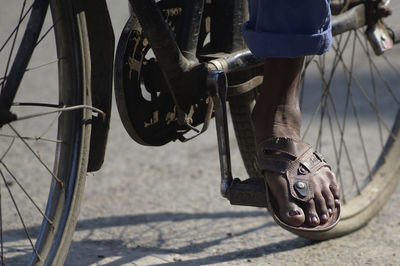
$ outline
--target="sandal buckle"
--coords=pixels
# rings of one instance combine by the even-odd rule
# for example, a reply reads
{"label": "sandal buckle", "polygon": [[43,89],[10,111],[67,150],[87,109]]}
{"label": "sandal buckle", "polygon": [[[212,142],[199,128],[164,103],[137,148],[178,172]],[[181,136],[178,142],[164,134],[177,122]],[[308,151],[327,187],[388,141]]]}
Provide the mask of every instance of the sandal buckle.
{"label": "sandal buckle", "polygon": [[301,197],[303,197],[303,198],[307,196],[307,184],[305,182],[301,181],[297,181],[294,185],[294,188],[297,194]]}
{"label": "sandal buckle", "polygon": [[305,165],[301,164],[300,165],[298,169],[298,174],[305,175],[309,173],[309,171],[307,167]]}

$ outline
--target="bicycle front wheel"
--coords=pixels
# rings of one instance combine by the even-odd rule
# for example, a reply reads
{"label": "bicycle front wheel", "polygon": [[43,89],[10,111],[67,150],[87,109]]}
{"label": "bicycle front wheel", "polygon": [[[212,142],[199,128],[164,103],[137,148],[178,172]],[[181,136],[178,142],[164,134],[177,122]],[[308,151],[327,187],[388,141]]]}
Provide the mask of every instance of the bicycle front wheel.
{"label": "bicycle front wheel", "polygon": [[[36,1],[13,1],[1,4],[2,15],[0,17],[1,32],[0,37],[0,82],[2,99],[9,95],[11,81],[18,83],[18,90],[12,102],[10,111],[18,118],[14,121],[5,123],[0,130],[0,217],[1,263],[9,265],[26,264],[62,265],[66,257],[76,223],[86,175],[90,137],[90,126],[88,122],[91,117],[90,105],[89,52],[84,16],[75,10],[74,1],[50,0],[51,15],[48,14],[42,27],[42,19],[46,12],[49,1],[34,0]],[[37,31],[42,32],[36,39],[31,33]]]}
{"label": "bicycle front wheel", "polygon": [[[316,240],[322,240],[344,235],[358,229],[370,221],[382,208],[396,187],[400,179],[398,175],[400,168],[400,89],[400,47],[396,46],[391,50],[380,56],[375,55],[364,33],[365,27],[335,36],[331,51],[323,56],[307,57],[303,78],[301,97],[301,105],[303,117],[302,137],[324,155],[335,171],[341,189],[342,209],[342,217],[340,223],[331,231],[316,234],[302,233],[301,236]],[[260,175],[254,167],[255,149],[254,137],[250,114],[255,102],[257,91],[252,91],[247,94],[230,98],[231,114],[242,157],[249,175],[254,177]],[[392,16],[396,16],[397,5]]]}

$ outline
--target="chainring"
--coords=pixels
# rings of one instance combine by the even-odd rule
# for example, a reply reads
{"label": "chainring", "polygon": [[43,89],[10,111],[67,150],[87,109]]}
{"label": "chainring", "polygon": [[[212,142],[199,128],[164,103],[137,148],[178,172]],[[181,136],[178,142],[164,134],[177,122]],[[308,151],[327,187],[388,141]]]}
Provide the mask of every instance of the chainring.
{"label": "chainring", "polygon": [[[135,15],[133,13],[126,24],[120,37],[116,53],[115,68],[115,91],[117,104],[119,113],[124,126],[131,138],[140,144],[154,146],[160,146],[172,141],[182,138],[190,129],[186,126],[178,123],[177,109],[161,71],[157,63],[157,60],[152,52],[151,47]],[[162,0],[156,3],[159,8],[175,37],[179,38],[183,22],[183,11],[184,1],[170,0]],[[187,106],[184,111],[192,128],[204,122],[208,101],[205,99],[199,99],[196,103],[190,104],[183,104],[183,106]]]}

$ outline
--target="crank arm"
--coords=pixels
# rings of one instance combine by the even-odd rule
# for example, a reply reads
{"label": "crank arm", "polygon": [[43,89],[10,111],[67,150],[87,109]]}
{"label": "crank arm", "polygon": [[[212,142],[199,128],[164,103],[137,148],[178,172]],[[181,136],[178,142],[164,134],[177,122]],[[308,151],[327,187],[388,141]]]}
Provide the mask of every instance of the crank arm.
{"label": "crank arm", "polygon": [[227,111],[226,104],[228,88],[226,74],[222,71],[212,71],[208,74],[207,83],[207,88],[212,98],[214,104],[219,153],[221,176],[221,185],[220,189],[222,196],[228,199],[232,205],[239,205],[261,207],[267,207],[265,185],[264,180],[259,178],[252,178],[242,181],[238,178],[232,179],[228,126],[227,119]]}
{"label": "crank arm", "polygon": [[231,170],[230,150],[229,143],[229,139],[227,117],[226,103],[227,93],[227,77],[223,71],[212,71],[208,74],[207,81],[207,88],[212,98],[214,104],[215,112],[215,117],[217,133],[219,153],[220,166],[221,174],[221,192],[222,196],[228,198],[228,192],[233,180]]}

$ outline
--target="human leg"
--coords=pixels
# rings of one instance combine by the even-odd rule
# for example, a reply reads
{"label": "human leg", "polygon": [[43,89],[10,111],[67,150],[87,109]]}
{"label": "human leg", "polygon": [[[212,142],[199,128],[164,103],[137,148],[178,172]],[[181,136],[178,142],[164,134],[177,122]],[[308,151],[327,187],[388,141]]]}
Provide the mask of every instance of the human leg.
{"label": "human leg", "polygon": [[[264,147],[266,141],[273,139],[277,142],[290,142],[289,145],[307,148],[300,140],[301,114],[299,106],[299,86],[304,56],[310,54],[320,54],[328,50],[331,40],[329,2],[322,0],[318,2],[306,0],[302,1],[280,1],[280,6],[276,6],[273,1],[263,0],[249,0],[250,20],[244,26],[244,36],[250,48],[258,56],[266,57],[264,71],[264,82],[252,114],[258,152],[258,160],[273,198],[277,204],[277,215],[284,223],[295,227],[305,225],[309,227],[314,227],[327,223],[334,214],[336,208],[339,204],[339,192],[334,174],[326,163],[311,151],[304,159],[311,160],[315,171],[307,173],[307,200],[302,200],[292,186],[294,173],[289,177],[283,166],[277,166],[282,158],[287,161],[285,165],[295,165],[297,158],[287,158],[287,154],[283,154],[288,145],[283,144],[276,152],[270,153],[268,146]],[[307,9],[308,15],[297,8]],[[263,152],[269,153],[264,156]]]}
{"label": "human leg", "polygon": [[[304,59],[302,58],[271,58],[265,60],[264,82],[253,111],[252,117],[255,130],[256,142],[258,146],[264,141],[273,138],[286,138],[298,141],[300,138],[301,116],[299,105],[299,86],[301,73]],[[268,171],[264,172],[265,177],[272,194],[279,206],[279,217],[286,223],[293,226],[299,226],[304,223],[310,226],[315,226],[326,223],[333,214],[334,207],[339,204],[339,193],[333,172],[327,167],[323,167],[309,178],[313,188],[313,199],[305,203],[296,201],[290,194],[287,178],[282,174],[276,172]]]}

